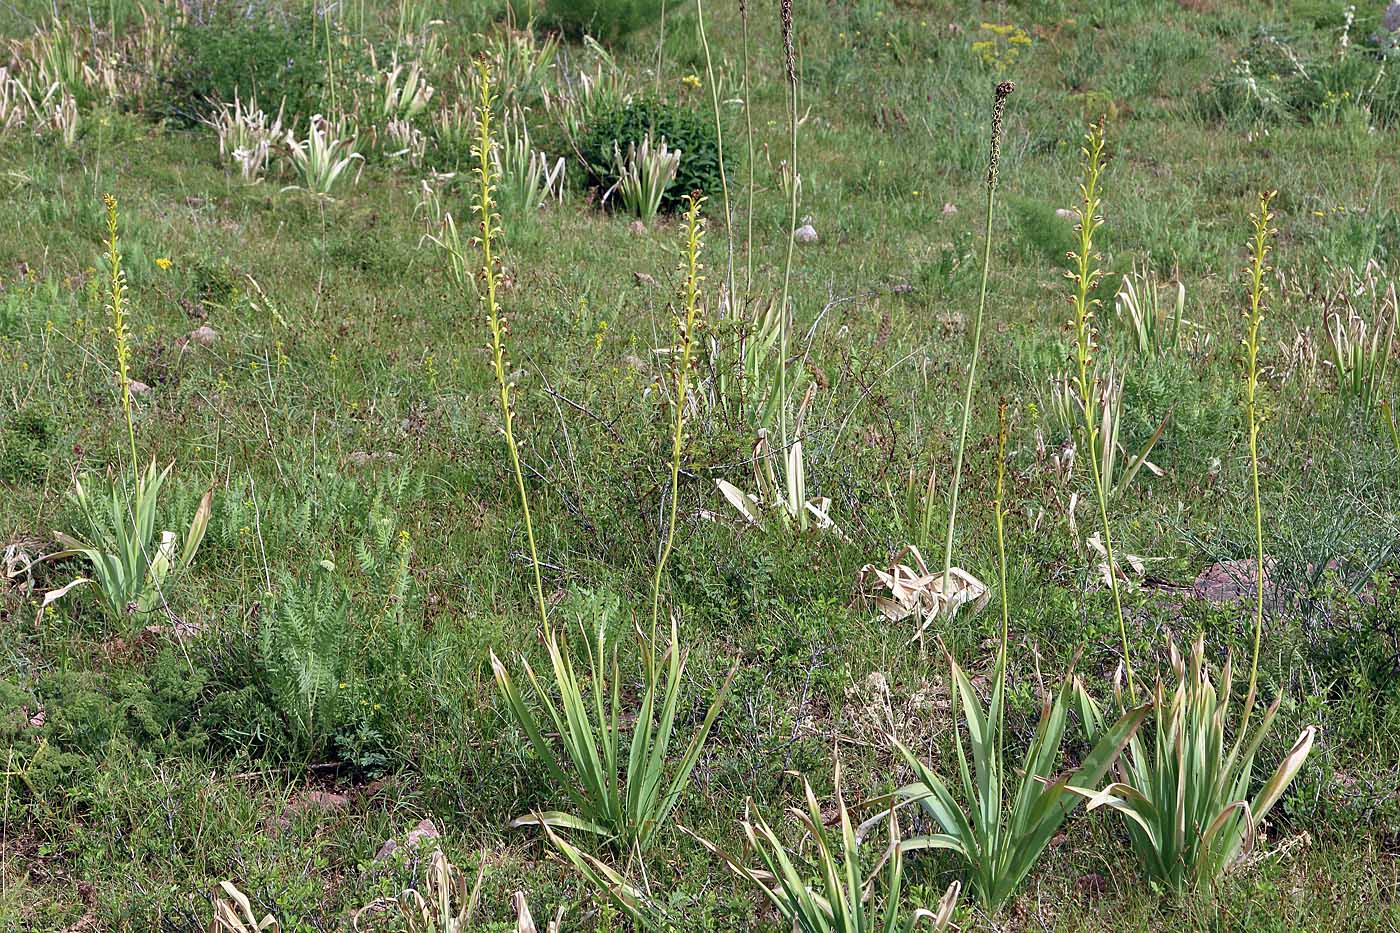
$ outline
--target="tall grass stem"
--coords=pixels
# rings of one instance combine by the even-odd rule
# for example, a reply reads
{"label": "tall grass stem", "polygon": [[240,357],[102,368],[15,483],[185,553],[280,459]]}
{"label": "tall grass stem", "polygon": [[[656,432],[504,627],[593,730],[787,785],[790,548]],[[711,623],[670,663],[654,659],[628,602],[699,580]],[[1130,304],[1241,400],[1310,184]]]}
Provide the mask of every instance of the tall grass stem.
{"label": "tall grass stem", "polygon": [[944,569],[942,585],[944,596],[951,596],[951,575],[954,538],[957,517],[960,482],[971,412],[987,297],[993,238],[993,220],[996,194],[999,178],[999,160],[1002,123],[1006,100],[1014,90],[1014,84],[1006,80],[995,87],[988,160],[985,183],[986,191],[983,252],[979,301],[973,328],[973,347],[968,369],[964,395],[961,425],[950,492],[948,526],[945,540]]}
{"label": "tall grass stem", "polygon": [[751,293],[753,276],[753,229],[755,170],[755,153],[750,92],[750,67],[749,24],[747,0],[739,0],[742,37],[742,77],[746,134],[748,174],[745,247],[745,298]]}
{"label": "tall grass stem", "polygon": [[726,292],[725,300],[731,304],[735,298],[734,242],[730,196],[725,158],[719,91],[712,64],[711,54],[705,27],[703,0],[697,0],[697,28],[705,59],[707,81],[711,99],[716,136],[717,158],[721,184],[727,249]]}
{"label": "tall grass stem", "polygon": [[789,127],[789,176],[791,181],[789,193],[789,231],[780,308],[779,399],[780,438],[783,452],[785,457],[789,446],[788,426],[787,363],[791,312],[789,306],[791,275],[794,254],[800,181],[797,169],[797,85],[792,0],[780,0],[780,23],[783,42],[787,92],[787,111]]}

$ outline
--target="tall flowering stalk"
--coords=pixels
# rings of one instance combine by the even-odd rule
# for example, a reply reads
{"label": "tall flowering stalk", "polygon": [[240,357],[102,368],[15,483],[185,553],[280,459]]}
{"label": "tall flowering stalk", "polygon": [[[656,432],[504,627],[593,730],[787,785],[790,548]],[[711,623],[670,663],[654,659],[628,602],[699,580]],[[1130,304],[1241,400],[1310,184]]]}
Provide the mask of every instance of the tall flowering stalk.
{"label": "tall flowering stalk", "polygon": [[117,360],[122,406],[127,428],[133,476],[137,474],[138,467],[131,399],[131,384],[129,376],[130,336],[126,321],[126,281],[119,244],[118,227],[118,201],[112,194],[104,194],[103,199],[105,208],[108,237],[106,241],[107,255],[110,277],[107,309],[112,321],[115,355]]}
{"label": "tall flowering stalk", "polygon": [[495,206],[496,175],[492,154],[494,143],[492,124],[493,100],[490,68],[485,58],[477,60],[479,95],[477,103],[477,140],[472,150],[477,163],[473,173],[477,182],[477,197],[472,209],[480,216],[477,240],[481,263],[477,273],[479,298],[484,307],[491,338],[492,363],[498,389],[498,398],[503,420],[503,431],[513,470],[523,515],[534,580],[537,606],[542,625],[548,628],[547,609],[531,515],[518,446],[513,431],[514,417],[511,399],[513,386],[509,377],[504,340],[509,330],[499,307],[500,269],[495,250],[495,238],[499,231],[500,218]]}
{"label": "tall flowering stalk", "polygon": [[1262,631],[1264,594],[1264,558],[1258,446],[1260,419],[1258,406],[1259,368],[1258,364],[1259,334],[1266,291],[1265,276],[1270,245],[1272,213],[1269,208],[1276,191],[1259,193],[1257,210],[1251,216],[1253,234],[1250,244],[1250,263],[1247,271],[1249,286],[1249,307],[1245,341],[1245,389],[1255,530],[1256,560],[1256,584],[1255,621],[1250,682],[1250,694],[1255,690]]}
{"label": "tall flowering stalk", "polygon": [[1073,326],[1075,341],[1076,387],[1081,404],[1092,479],[1096,491],[1100,522],[1119,632],[1129,696],[1135,699],[1136,695],[1117,571],[1112,533],[1107,510],[1108,490],[1103,478],[1099,454],[1098,384],[1094,371],[1095,336],[1094,315],[1100,300],[1090,297],[1103,275],[1094,246],[1094,235],[1103,225],[1099,187],[1104,167],[1105,123],[1101,120],[1090,128],[1081,151],[1084,162],[1084,177],[1080,187],[1079,221],[1076,226],[1078,245],[1070,257],[1073,267],[1065,274],[1075,284],[1071,300],[1074,309]]}
{"label": "tall flowering stalk", "polygon": [[951,595],[951,578],[953,543],[957,516],[960,482],[981,342],[987,295],[993,238],[992,227],[996,192],[999,179],[999,160],[1002,124],[1006,100],[1015,89],[1013,82],[1005,81],[995,87],[988,160],[985,180],[986,194],[984,226],[984,243],[979,303],[974,323],[972,356],[968,369],[963,404],[962,419],[951,486],[948,524],[945,542],[944,571],[942,586],[945,595]]}
{"label": "tall flowering stalk", "polygon": [[674,416],[670,465],[669,512],[666,533],[657,563],[653,584],[651,638],[654,643],[658,626],[661,583],[665,567],[673,548],[677,521],[679,472],[684,440],[686,398],[696,329],[698,325],[700,288],[704,280],[700,254],[703,246],[704,224],[699,211],[705,198],[688,195],[685,223],[685,253],[682,259],[683,282],[681,299],[682,308],[677,320],[679,342],[673,355],[674,367]]}

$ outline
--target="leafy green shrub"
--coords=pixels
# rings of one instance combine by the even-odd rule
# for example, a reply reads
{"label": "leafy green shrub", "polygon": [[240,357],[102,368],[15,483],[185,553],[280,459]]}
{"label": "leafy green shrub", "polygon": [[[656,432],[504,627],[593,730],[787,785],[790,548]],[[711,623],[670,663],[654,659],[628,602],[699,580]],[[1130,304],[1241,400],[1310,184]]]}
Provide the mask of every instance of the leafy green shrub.
{"label": "leafy green shrub", "polygon": [[1215,79],[1201,103],[1206,116],[1237,123],[1279,123],[1294,120],[1325,123],[1336,120],[1344,111],[1359,110],[1367,113],[1376,126],[1388,129],[1400,122],[1400,47],[1393,37],[1369,38],[1352,24],[1350,42],[1337,45],[1262,31]]}
{"label": "leafy green shrub", "polygon": [[64,793],[85,777],[94,773],[104,759],[122,749],[139,750],[158,755],[190,755],[203,748],[206,733],[194,722],[194,714],[206,684],[207,672],[189,662],[180,650],[166,647],[144,672],[114,669],[107,673],[61,670],[44,673],[30,685],[0,680],[0,737],[13,752],[13,766],[25,775],[25,781],[15,784],[41,795],[51,791]]}
{"label": "leafy green shrub", "polygon": [[37,406],[31,405],[18,411],[0,427],[0,483],[13,484],[40,480],[49,467],[51,451],[56,439],[56,429],[48,412]]}
{"label": "leafy green shrub", "polygon": [[721,186],[717,140],[713,122],[686,108],[643,98],[602,112],[589,128],[581,142],[580,151],[594,182],[607,189],[619,181],[614,147],[625,153],[633,143],[639,148],[649,136],[655,144],[664,139],[670,148],[681,150],[680,165],[673,180],[662,195],[661,209],[666,212],[680,207],[685,196],[696,191],[706,194],[718,192]]}
{"label": "leafy green shrub", "polygon": [[176,49],[170,71],[161,76],[161,91],[155,108],[160,115],[192,126],[210,114],[216,102],[232,103],[236,94],[245,100],[255,94],[259,102],[275,111],[284,99],[287,118],[306,117],[318,110],[327,72],[323,48],[313,40],[312,20],[304,19],[287,23],[265,18],[250,19],[223,10],[209,23],[183,26],[176,35]]}
{"label": "leafy green shrub", "polygon": [[617,40],[659,19],[664,7],[664,0],[548,0],[545,20],[575,38],[587,34],[605,41]]}

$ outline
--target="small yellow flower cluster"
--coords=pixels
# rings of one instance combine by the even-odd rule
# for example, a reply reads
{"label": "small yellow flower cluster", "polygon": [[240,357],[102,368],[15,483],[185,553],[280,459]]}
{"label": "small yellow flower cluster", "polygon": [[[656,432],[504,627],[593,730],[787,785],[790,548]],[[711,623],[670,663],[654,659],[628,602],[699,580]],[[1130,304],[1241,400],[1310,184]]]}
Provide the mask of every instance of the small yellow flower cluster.
{"label": "small yellow flower cluster", "polygon": [[682,77],[681,82],[685,87],[696,90],[700,89],[702,85],[702,81],[698,75],[692,73]]}
{"label": "small yellow flower cluster", "polygon": [[983,63],[999,70],[1005,70],[1015,63],[1023,49],[1033,44],[1030,36],[1023,30],[1013,24],[1000,24],[984,22],[980,24],[979,31],[980,38],[971,44],[971,51],[980,57]]}

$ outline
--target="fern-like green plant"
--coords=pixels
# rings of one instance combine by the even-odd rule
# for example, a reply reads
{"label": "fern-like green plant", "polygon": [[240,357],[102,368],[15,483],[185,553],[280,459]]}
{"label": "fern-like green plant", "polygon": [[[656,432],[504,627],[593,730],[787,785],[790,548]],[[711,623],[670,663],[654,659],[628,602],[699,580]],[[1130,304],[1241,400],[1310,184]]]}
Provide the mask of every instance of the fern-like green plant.
{"label": "fern-like green plant", "polygon": [[357,630],[350,622],[350,604],[334,563],[325,559],[314,565],[307,581],[283,574],[273,609],[260,621],[257,643],[258,653],[265,676],[265,688],[274,709],[280,713],[297,748],[312,752],[333,736],[340,721],[341,700],[350,659],[350,646]]}

